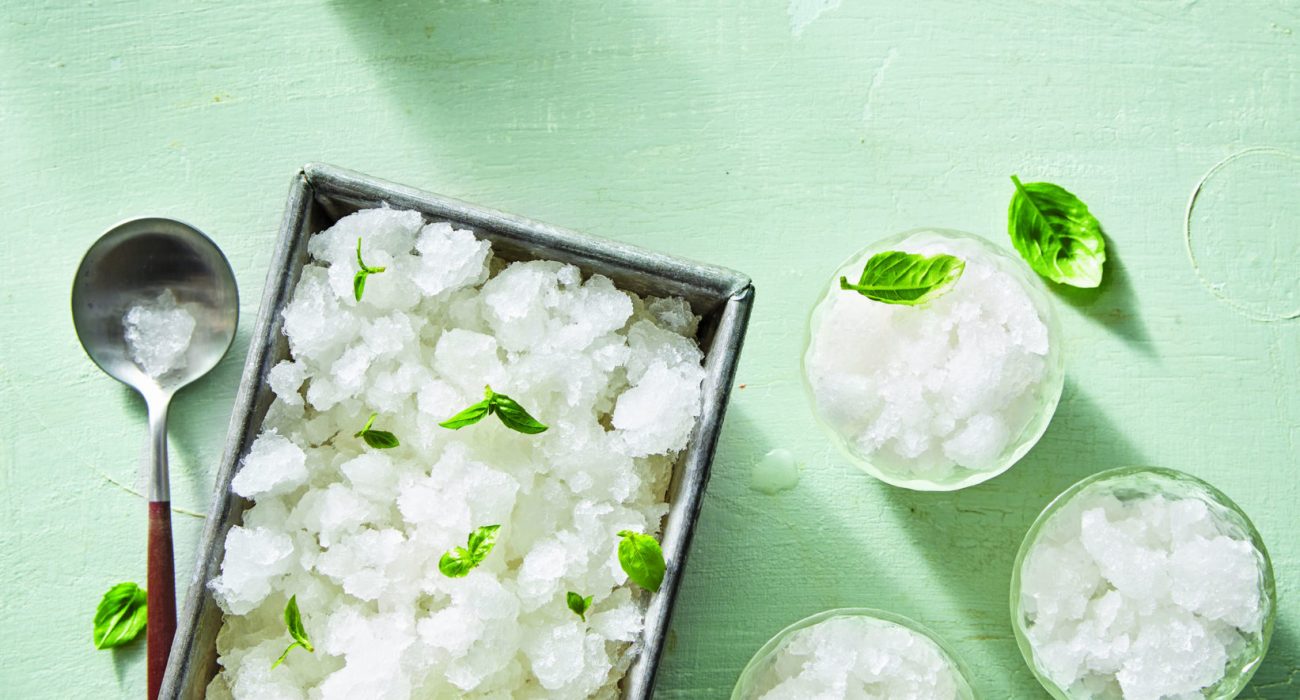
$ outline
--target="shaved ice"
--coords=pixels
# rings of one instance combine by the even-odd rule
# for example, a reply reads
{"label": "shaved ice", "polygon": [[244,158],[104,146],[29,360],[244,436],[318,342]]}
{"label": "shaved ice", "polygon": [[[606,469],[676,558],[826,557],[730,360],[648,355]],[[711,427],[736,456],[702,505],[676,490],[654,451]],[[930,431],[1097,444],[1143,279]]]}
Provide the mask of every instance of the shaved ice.
{"label": "shaved ice", "polygon": [[[694,338],[698,319],[684,300],[640,297],[573,266],[551,261],[506,262],[494,257],[489,243],[444,222],[427,223],[415,212],[383,208],[359,211],[309,239],[310,258],[282,315],[290,353],[265,378],[277,397],[232,482],[234,493],[254,501],[228,535],[221,573],[209,585],[226,616],[218,641],[220,672],[209,687],[210,697],[399,700],[410,698],[612,698],[636,654],[647,595],[630,584],[617,559],[618,531],[628,529],[659,536],[673,465],[689,441],[700,413],[703,354]],[[513,398],[550,429],[534,436],[513,432],[495,418],[454,431],[437,424],[483,398],[485,384]],[[500,523],[495,549],[462,579],[439,572],[438,559],[476,528]],[[315,653],[296,649],[273,671],[271,665],[289,643],[283,608],[294,594]],[[353,435],[377,412],[375,428],[394,433],[401,445],[378,451]],[[358,237],[368,266],[387,268],[369,277],[360,302],[352,289]],[[595,597],[585,623],[565,606],[567,590]]]}
{"label": "shaved ice", "polygon": [[[804,360],[805,377],[818,415],[843,447],[872,473],[892,483],[912,487],[938,485],[954,488],[980,482],[1003,471],[1031,445],[1046,427],[1063,385],[1063,366],[1050,302],[1028,268],[1005,252],[971,235],[921,230],[873,245],[836,272],[833,284],[812,314],[810,337]],[[949,291],[921,306],[882,303],[838,286],[840,275],[856,281],[871,254],[892,249],[929,256],[944,253],[964,260],[965,271]]]}
{"label": "shaved ice", "polygon": [[1019,623],[1040,671],[1072,698],[1087,700],[1197,700],[1208,697],[1228,697],[1215,689],[1233,669],[1249,668],[1252,654],[1261,652],[1261,638],[1273,603],[1265,593],[1266,563],[1241,515],[1196,490],[1160,491],[1101,479],[1076,494],[1045,520],[1025,551],[1019,574]]}
{"label": "shaved ice", "polygon": [[969,700],[973,695],[952,658],[928,636],[896,622],[861,615],[839,614],[789,633],[747,671],[732,700],[827,700],[844,699],[865,700]]}
{"label": "shaved ice", "polygon": [[178,304],[171,290],[166,290],[150,301],[132,306],[123,317],[124,335],[130,357],[143,372],[151,377],[158,378],[174,370],[183,369],[186,364],[186,355],[197,324],[193,314]]}

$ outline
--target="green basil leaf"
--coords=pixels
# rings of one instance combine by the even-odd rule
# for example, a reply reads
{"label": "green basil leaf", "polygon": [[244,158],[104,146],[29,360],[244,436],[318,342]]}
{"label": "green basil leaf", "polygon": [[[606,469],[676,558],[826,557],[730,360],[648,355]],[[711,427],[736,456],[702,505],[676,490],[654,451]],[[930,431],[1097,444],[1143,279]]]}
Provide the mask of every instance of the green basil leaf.
{"label": "green basil leaf", "polygon": [[467,547],[457,547],[443,554],[439,562],[439,569],[444,575],[454,578],[464,577],[482,562],[495,546],[495,541],[501,525],[490,525],[477,528],[467,536]]}
{"label": "green basil leaf", "polygon": [[586,619],[585,614],[592,604],[593,596],[582,597],[581,595],[570,590],[566,595],[566,602],[569,609],[580,617],[585,623]]}
{"label": "green basil leaf", "polygon": [[1013,174],[1012,179],[1016,189],[1009,206],[1008,226],[1013,245],[1034,271],[1052,281],[1076,287],[1093,288],[1101,283],[1105,258],[1105,244],[1100,224],[1090,213],[1086,204],[1070,192],[1054,184],[1045,182],[1023,183]]}
{"label": "green basil leaf", "polygon": [[355,433],[353,437],[362,437],[366,432],[370,430],[378,414],[377,412],[372,412],[362,429]]}
{"label": "green basil leaf", "polygon": [[354,295],[357,302],[361,301],[364,291],[367,277],[371,274],[383,273],[387,267],[370,267],[365,264],[362,258],[362,238],[359,237],[357,242],[356,255],[358,270],[354,277],[353,283]]}
{"label": "green basil leaf", "polygon": [[282,653],[271,666],[272,671],[273,670],[283,663],[287,657],[287,656],[293,649],[302,646],[297,642],[292,642]]}
{"label": "green basil leaf", "polygon": [[285,623],[291,637],[309,651],[314,651],[303,625],[299,608],[296,602],[296,594],[289,599],[284,612],[284,617]]}
{"label": "green basil leaf", "polygon": [[93,641],[97,649],[107,649],[123,645],[135,639],[145,627],[147,622],[147,601],[146,592],[133,582],[124,582],[114,586],[105,593],[97,607],[93,623]]}
{"label": "green basil leaf", "polygon": [[469,551],[461,547],[457,547],[452,551],[444,553],[439,561],[439,569],[446,577],[457,578],[466,576],[478,564],[473,559]]}
{"label": "green basil leaf", "polygon": [[392,433],[387,431],[375,430],[371,428],[378,414],[372,413],[364,426],[361,430],[354,434],[354,437],[360,437],[371,447],[377,449],[388,449],[398,447],[400,443],[397,437]]}
{"label": "green basil leaf", "polygon": [[536,434],[546,431],[548,427],[535,419],[518,403],[504,394],[495,394],[490,400],[494,411],[505,426],[515,431],[527,434]]}
{"label": "green basil leaf", "polygon": [[536,434],[546,431],[548,427],[535,419],[517,402],[505,395],[494,392],[490,386],[486,386],[484,400],[469,407],[438,425],[455,430],[478,422],[488,415],[495,413],[505,426],[515,431],[527,434]]}
{"label": "green basil leaf", "polygon": [[371,447],[377,449],[389,449],[397,447],[401,444],[398,439],[392,432],[377,430],[368,430],[362,436],[363,440]]}
{"label": "green basil leaf", "polygon": [[618,557],[621,567],[631,580],[643,588],[652,592],[658,592],[665,573],[666,565],[660,544],[653,538],[645,534],[624,530],[617,533],[621,540],[618,546]]}
{"label": "green basil leaf", "polygon": [[494,547],[500,525],[489,525],[477,528],[468,536],[468,549],[475,564],[480,563]]}
{"label": "green basil leaf", "polygon": [[272,670],[283,663],[290,651],[296,647],[301,647],[310,653],[314,653],[314,647],[310,641],[303,625],[299,608],[296,601],[296,594],[287,602],[284,612],[284,621],[290,637],[294,640],[271,666]]}
{"label": "green basil leaf", "polygon": [[369,274],[366,270],[360,270],[355,274],[353,282],[354,296],[357,302],[361,301],[364,292],[366,280]]}
{"label": "green basil leaf", "polygon": [[860,280],[853,285],[844,277],[839,278],[841,289],[856,291],[873,300],[891,304],[914,305],[925,303],[949,291],[964,272],[965,262],[951,255],[939,254],[930,257],[898,251],[885,251],[872,256],[865,265]]}
{"label": "green basil leaf", "polygon": [[484,400],[465,409],[448,419],[439,423],[440,426],[455,430],[479,422],[491,412],[491,408],[488,400]]}

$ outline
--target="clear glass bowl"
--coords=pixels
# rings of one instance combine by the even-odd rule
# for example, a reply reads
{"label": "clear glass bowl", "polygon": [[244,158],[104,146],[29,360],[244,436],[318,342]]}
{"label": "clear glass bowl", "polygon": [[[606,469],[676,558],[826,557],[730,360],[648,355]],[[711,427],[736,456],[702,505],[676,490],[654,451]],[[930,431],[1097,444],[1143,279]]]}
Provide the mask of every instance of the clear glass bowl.
{"label": "clear glass bowl", "polygon": [[850,617],[864,617],[899,626],[923,636],[934,644],[953,669],[957,685],[957,697],[961,700],[976,700],[977,696],[972,689],[969,671],[954,650],[932,632],[920,624],[906,617],[888,612],[869,608],[841,608],[828,610],[809,616],[782,629],[760,648],[743,670],[732,692],[731,700],[752,700],[757,697],[755,687],[770,670],[770,666],[777,652],[781,650],[794,633],[833,618]]}
{"label": "clear glass bowl", "polygon": [[[1008,470],[1034,446],[1046,430],[1061,396],[1065,374],[1062,334],[1054,303],[1042,281],[1012,250],[999,247],[978,236],[958,231],[938,229],[916,229],[877,241],[855,254],[838,267],[810,314],[806,329],[802,368],[805,391],[820,425],[852,463],[874,477],[892,485],[920,491],[951,491],[982,483]],[[1036,387],[1035,410],[1018,426],[1010,426],[1012,436],[992,467],[976,470],[949,463],[948,468],[955,467],[947,476],[937,479],[924,478],[878,457],[863,453],[852,442],[853,435],[846,435],[829,420],[821,408],[811,375],[810,365],[815,339],[835,295],[855,293],[839,288],[840,275],[857,280],[867,260],[873,255],[888,250],[931,253],[941,250],[969,260],[975,258],[998,269],[1017,281],[1047,328],[1049,347],[1046,359],[1046,374]],[[872,352],[871,338],[863,340],[863,353]],[[950,293],[960,293],[960,287]]]}
{"label": "clear glass bowl", "polygon": [[1012,572],[1010,606],[1014,633],[1023,657],[1043,687],[1057,700],[1075,700],[1049,677],[1038,661],[1027,632],[1029,620],[1021,607],[1021,575],[1027,554],[1048,522],[1074,499],[1085,496],[1112,495],[1122,501],[1157,495],[1180,499],[1195,498],[1203,500],[1229,529],[1228,534],[1251,542],[1260,557],[1261,573],[1261,604],[1264,609],[1263,623],[1260,631],[1236,657],[1230,659],[1223,680],[1204,690],[1206,700],[1230,700],[1244,689],[1266,654],[1276,619],[1276,589],[1271,561],[1260,535],[1244,512],[1227,496],[1206,482],[1179,471],[1153,467],[1125,467],[1102,472],[1083,479],[1064,491],[1045,508],[1030,528],[1019,549]]}

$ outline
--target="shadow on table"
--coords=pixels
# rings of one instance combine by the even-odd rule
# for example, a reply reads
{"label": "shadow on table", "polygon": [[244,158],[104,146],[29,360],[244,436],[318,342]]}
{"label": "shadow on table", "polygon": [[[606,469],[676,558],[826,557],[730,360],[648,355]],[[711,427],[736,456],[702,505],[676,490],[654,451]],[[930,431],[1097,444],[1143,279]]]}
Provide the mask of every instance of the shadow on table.
{"label": "shadow on table", "polygon": [[[1079,479],[1109,468],[1145,463],[1143,457],[1091,398],[1067,381],[1065,393],[1048,430],[1035,448],[1008,472],[981,485],[954,492],[930,493],[891,489],[888,503],[896,520],[911,537],[934,571],[932,579],[947,589],[953,600],[979,630],[975,641],[999,645],[998,653],[1020,657],[1010,628],[1009,595],[1011,572],[1021,541],[1035,518],[1052,499]],[[995,611],[993,619],[987,619],[990,610]]]}
{"label": "shadow on table", "polygon": [[[534,171],[545,184],[548,199],[563,202],[603,196],[603,190],[635,185],[652,176],[641,153],[680,149],[681,129],[698,126],[686,110],[671,107],[689,101],[697,88],[687,58],[656,40],[665,28],[648,25],[647,10],[634,3],[609,4],[609,10],[595,11],[580,3],[465,2],[461,3],[385,2],[378,0],[335,0],[329,4],[372,69],[375,81],[390,94],[413,128],[412,149],[456,172],[462,187],[491,182],[494,175]],[[629,74],[647,65],[655,68],[639,81],[631,80]],[[687,175],[679,171],[670,176],[679,180]],[[437,187],[435,181],[411,184]],[[472,199],[474,192],[456,192]]]}
{"label": "shadow on table", "polygon": [[115,677],[118,687],[123,689],[134,686],[134,682],[128,680],[128,674],[133,674],[144,671],[145,665],[145,654],[147,647],[144,632],[137,639],[123,646],[110,649]]}
{"label": "shadow on table", "polygon": [[[773,448],[788,448],[804,459],[799,444],[775,444],[766,425],[733,396],[733,404],[729,407],[674,617],[675,641],[661,667],[661,690],[667,692],[686,682],[693,690],[710,689],[710,696],[725,696],[754,652],[780,629],[815,612],[838,607],[892,607],[910,596],[895,587],[887,562],[871,561],[882,528],[877,522],[844,522],[845,513],[870,513],[871,508],[848,502],[856,497],[881,499],[877,491],[856,488],[857,495],[835,491],[843,482],[830,476],[858,477],[851,470],[835,476],[819,471],[844,469],[843,464],[809,460],[796,487],[772,495],[751,489],[752,466]],[[707,668],[697,664],[703,649],[710,649]],[[809,419],[809,434],[819,435]]]}
{"label": "shadow on table", "polygon": [[1078,310],[1089,320],[1106,328],[1127,343],[1130,347],[1149,356],[1156,354],[1147,327],[1141,315],[1140,306],[1132,284],[1131,274],[1120,255],[1113,238],[1106,236],[1107,256],[1102,284],[1096,289],[1083,289],[1054,283],[1044,280],[1058,298]]}

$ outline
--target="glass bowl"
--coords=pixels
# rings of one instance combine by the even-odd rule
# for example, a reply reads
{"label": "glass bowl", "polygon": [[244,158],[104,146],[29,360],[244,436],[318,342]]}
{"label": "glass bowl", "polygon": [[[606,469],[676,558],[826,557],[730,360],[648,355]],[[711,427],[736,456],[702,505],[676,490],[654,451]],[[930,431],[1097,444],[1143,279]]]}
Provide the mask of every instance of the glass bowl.
{"label": "glass bowl", "polygon": [[1028,634],[1030,620],[1021,603],[1021,576],[1027,555],[1048,523],[1070,503],[1083,496],[1112,495],[1122,502],[1159,494],[1176,499],[1196,498],[1206,503],[1217,517],[1221,533],[1251,542],[1259,558],[1261,577],[1261,606],[1263,615],[1261,628],[1236,655],[1229,659],[1223,679],[1202,691],[1206,700],[1226,700],[1236,697],[1247,684],[1266,654],[1276,618],[1276,589],[1271,561],[1260,535],[1244,512],[1224,494],[1204,481],[1179,471],[1153,467],[1125,467],[1102,472],[1083,479],[1064,491],[1046,507],[1031,526],[1019,549],[1012,572],[1010,605],[1013,630],[1023,657],[1043,687],[1057,700],[1075,700],[1078,696],[1072,695],[1052,680],[1039,662]]}
{"label": "glass bowl", "polygon": [[[850,462],[874,477],[892,485],[920,491],[951,491],[979,484],[1006,471],[1030,450],[1045,432],[1060,399],[1065,375],[1062,333],[1055,306],[1045,286],[1035,273],[1010,250],[999,247],[978,236],[958,231],[938,229],[917,229],[886,238],[871,244],[851,257],[837,268],[810,314],[806,330],[802,369],[804,388],[818,422]],[[853,428],[836,422],[823,408],[813,376],[814,354],[820,331],[838,295],[856,293],[840,289],[838,281],[841,276],[856,280],[869,257],[886,249],[929,254],[944,252],[992,266],[1017,282],[1047,329],[1048,349],[1045,359],[1045,373],[1034,389],[1032,399],[1019,409],[1019,415],[1011,415],[1006,445],[991,465],[977,469],[965,467],[948,458],[927,466],[930,471],[947,471],[939,476],[929,477],[918,475],[906,459],[893,455],[867,454],[854,443]],[[925,313],[925,307],[896,306],[897,313]],[[863,354],[872,352],[873,338],[862,340]],[[962,289],[960,280],[949,294],[958,295]]]}
{"label": "glass bowl", "polygon": [[767,680],[775,655],[782,649],[795,633],[834,618],[863,617],[900,627],[918,634],[933,643],[942,657],[947,661],[954,672],[958,700],[976,700],[977,696],[973,691],[969,671],[954,650],[932,632],[920,624],[906,617],[888,612],[869,608],[842,608],[828,610],[809,616],[782,629],[760,648],[743,670],[732,692],[731,700],[752,700],[758,697],[756,687],[760,681]]}

